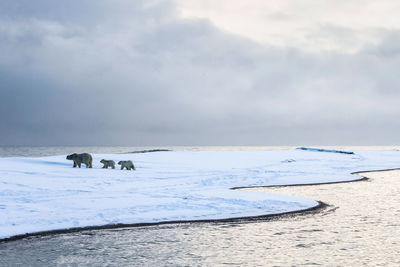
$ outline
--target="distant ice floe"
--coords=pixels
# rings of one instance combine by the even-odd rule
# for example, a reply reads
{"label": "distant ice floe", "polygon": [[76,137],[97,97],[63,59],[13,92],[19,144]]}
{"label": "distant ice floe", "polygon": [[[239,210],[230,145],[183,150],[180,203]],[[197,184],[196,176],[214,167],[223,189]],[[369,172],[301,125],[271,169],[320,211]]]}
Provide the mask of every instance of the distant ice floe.
{"label": "distant ice floe", "polygon": [[[399,167],[400,151],[356,151],[357,156],[338,153],[311,153],[306,149],[265,151],[183,152],[178,151],[128,154],[93,154],[93,168],[72,168],[72,162],[65,159],[65,155],[37,158],[0,158],[0,239],[21,234],[78,227],[118,224],[150,223],[183,220],[207,220],[275,214],[305,209],[317,206],[318,202],[307,198],[238,190],[230,190],[234,187],[306,184],[355,180],[360,177],[350,174],[357,171],[393,168]],[[122,171],[118,169],[103,169],[100,162],[103,158],[116,160],[133,160],[137,171]]]}
{"label": "distant ice floe", "polygon": [[300,147],[296,149],[301,150],[307,151],[322,152],[337,153],[348,154],[354,154],[354,152],[348,151],[335,150],[329,149],[312,148],[304,147]]}
{"label": "distant ice floe", "polygon": [[169,152],[173,150],[167,149],[149,149],[147,150],[140,150],[128,152],[123,153],[126,154],[142,153],[147,153],[162,152]]}

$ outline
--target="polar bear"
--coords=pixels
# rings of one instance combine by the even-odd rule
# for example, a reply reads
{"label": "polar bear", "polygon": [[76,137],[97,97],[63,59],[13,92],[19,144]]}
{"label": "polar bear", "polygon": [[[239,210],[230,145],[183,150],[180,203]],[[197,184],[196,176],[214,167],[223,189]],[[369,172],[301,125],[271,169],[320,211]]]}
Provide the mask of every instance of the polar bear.
{"label": "polar bear", "polygon": [[77,165],[80,169],[83,162],[85,164],[87,168],[92,168],[92,160],[93,162],[92,156],[88,153],[76,154],[78,153],[74,153],[69,155],[65,158],[68,160],[73,160],[73,165],[74,169]]}
{"label": "polar bear", "polygon": [[118,165],[121,165],[121,169],[122,171],[125,167],[127,170],[131,170],[131,169],[135,170],[135,167],[132,161],[130,160],[126,160],[128,161],[120,161],[119,160]]}
{"label": "polar bear", "polygon": [[112,167],[110,168],[115,169],[115,161],[111,160],[109,160],[101,159],[103,160],[99,161],[105,165],[101,168],[105,168]]}

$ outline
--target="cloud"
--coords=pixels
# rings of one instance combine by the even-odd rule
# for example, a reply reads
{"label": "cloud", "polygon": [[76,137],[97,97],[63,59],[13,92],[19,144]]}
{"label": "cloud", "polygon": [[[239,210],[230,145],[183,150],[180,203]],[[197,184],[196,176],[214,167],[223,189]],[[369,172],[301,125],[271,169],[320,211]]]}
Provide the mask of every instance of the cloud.
{"label": "cloud", "polygon": [[[172,2],[160,1],[69,1],[60,6],[52,1],[2,1],[0,5],[0,110],[0,145],[280,145],[303,144],[370,144],[395,142],[397,138],[395,132],[400,126],[394,122],[400,112],[395,100],[399,96],[395,86],[400,82],[394,72],[399,66],[397,45],[399,32],[393,31],[377,45],[371,45],[356,53],[324,52],[312,53],[301,50],[261,45],[243,37],[226,33],[205,19],[185,19],[178,16]],[[365,134],[370,128],[374,129],[371,135]]]}
{"label": "cloud", "polygon": [[333,50],[351,53],[355,52],[368,43],[376,44],[376,40],[380,38],[383,30],[398,28],[397,18],[400,8],[399,2],[394,0],[368,1],[353,0],[341,1],[322,0],[318,1],[308,0],[299,1],[293,0],[282,0],[278,2],[258,0],[239,1],[221,0],[217,1],[207,0],[176,0],[179,11],[185,17],[209,18],[218,27],[227,31],[244,36],[261,43],[283,47],[288,47],[306,49],[310,51],[329,51]]}

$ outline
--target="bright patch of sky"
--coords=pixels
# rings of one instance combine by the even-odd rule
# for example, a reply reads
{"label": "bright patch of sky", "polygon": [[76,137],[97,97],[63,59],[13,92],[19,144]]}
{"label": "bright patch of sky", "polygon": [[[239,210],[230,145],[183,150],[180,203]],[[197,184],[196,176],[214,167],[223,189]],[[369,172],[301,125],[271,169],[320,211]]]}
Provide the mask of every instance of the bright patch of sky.
{"label": "bright patch of sky", "polygon": [[270,1],[254,0],[241,1],[221,0],[216,1],[208,0],[176,0],[182,16],[188,18],[205,18],[210,20],[218,27],[229,32],[243,36],[264,44],[287,47],[295,47],[310,50],[339,50],[347,52],[355,52],[366,45],[377,44],[384,34],[400,27],[400,2],[388,0],[379,1],[341,0],[336,1],[324,0],[320,1],[312,0],[297,1],[293,0]]}

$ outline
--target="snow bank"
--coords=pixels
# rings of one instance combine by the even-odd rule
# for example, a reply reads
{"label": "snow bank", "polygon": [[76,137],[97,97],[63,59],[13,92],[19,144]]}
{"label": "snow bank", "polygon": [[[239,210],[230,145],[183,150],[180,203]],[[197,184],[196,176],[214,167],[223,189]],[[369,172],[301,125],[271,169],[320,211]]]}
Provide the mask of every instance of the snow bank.
{"label": "snow bank", "polygon": [[[277,151],[198,152],[159,152],[143,154],[94,154],[93,169],[72,168],[72,161],[65,160],[65,155],[39,158],[0,158],[0,238],[27,233],[75,227],[94,226],[121,223],[141,223],[182,220],[217,219],[282,213],[314,207],[318,204],[316,201],[299,197],[234,190],[229,189],[233,187],[299,184],[345,181],[359,178],[349,173],[356,171],[399,167],[400,151],[359,151],[354,155],[331,153],[315,153],[299,150]],[[102,165],[99,161],[103,158],[116,160],[132,160],[135,164],[137,171],[122,171],[118,169],[101,169]]]}

